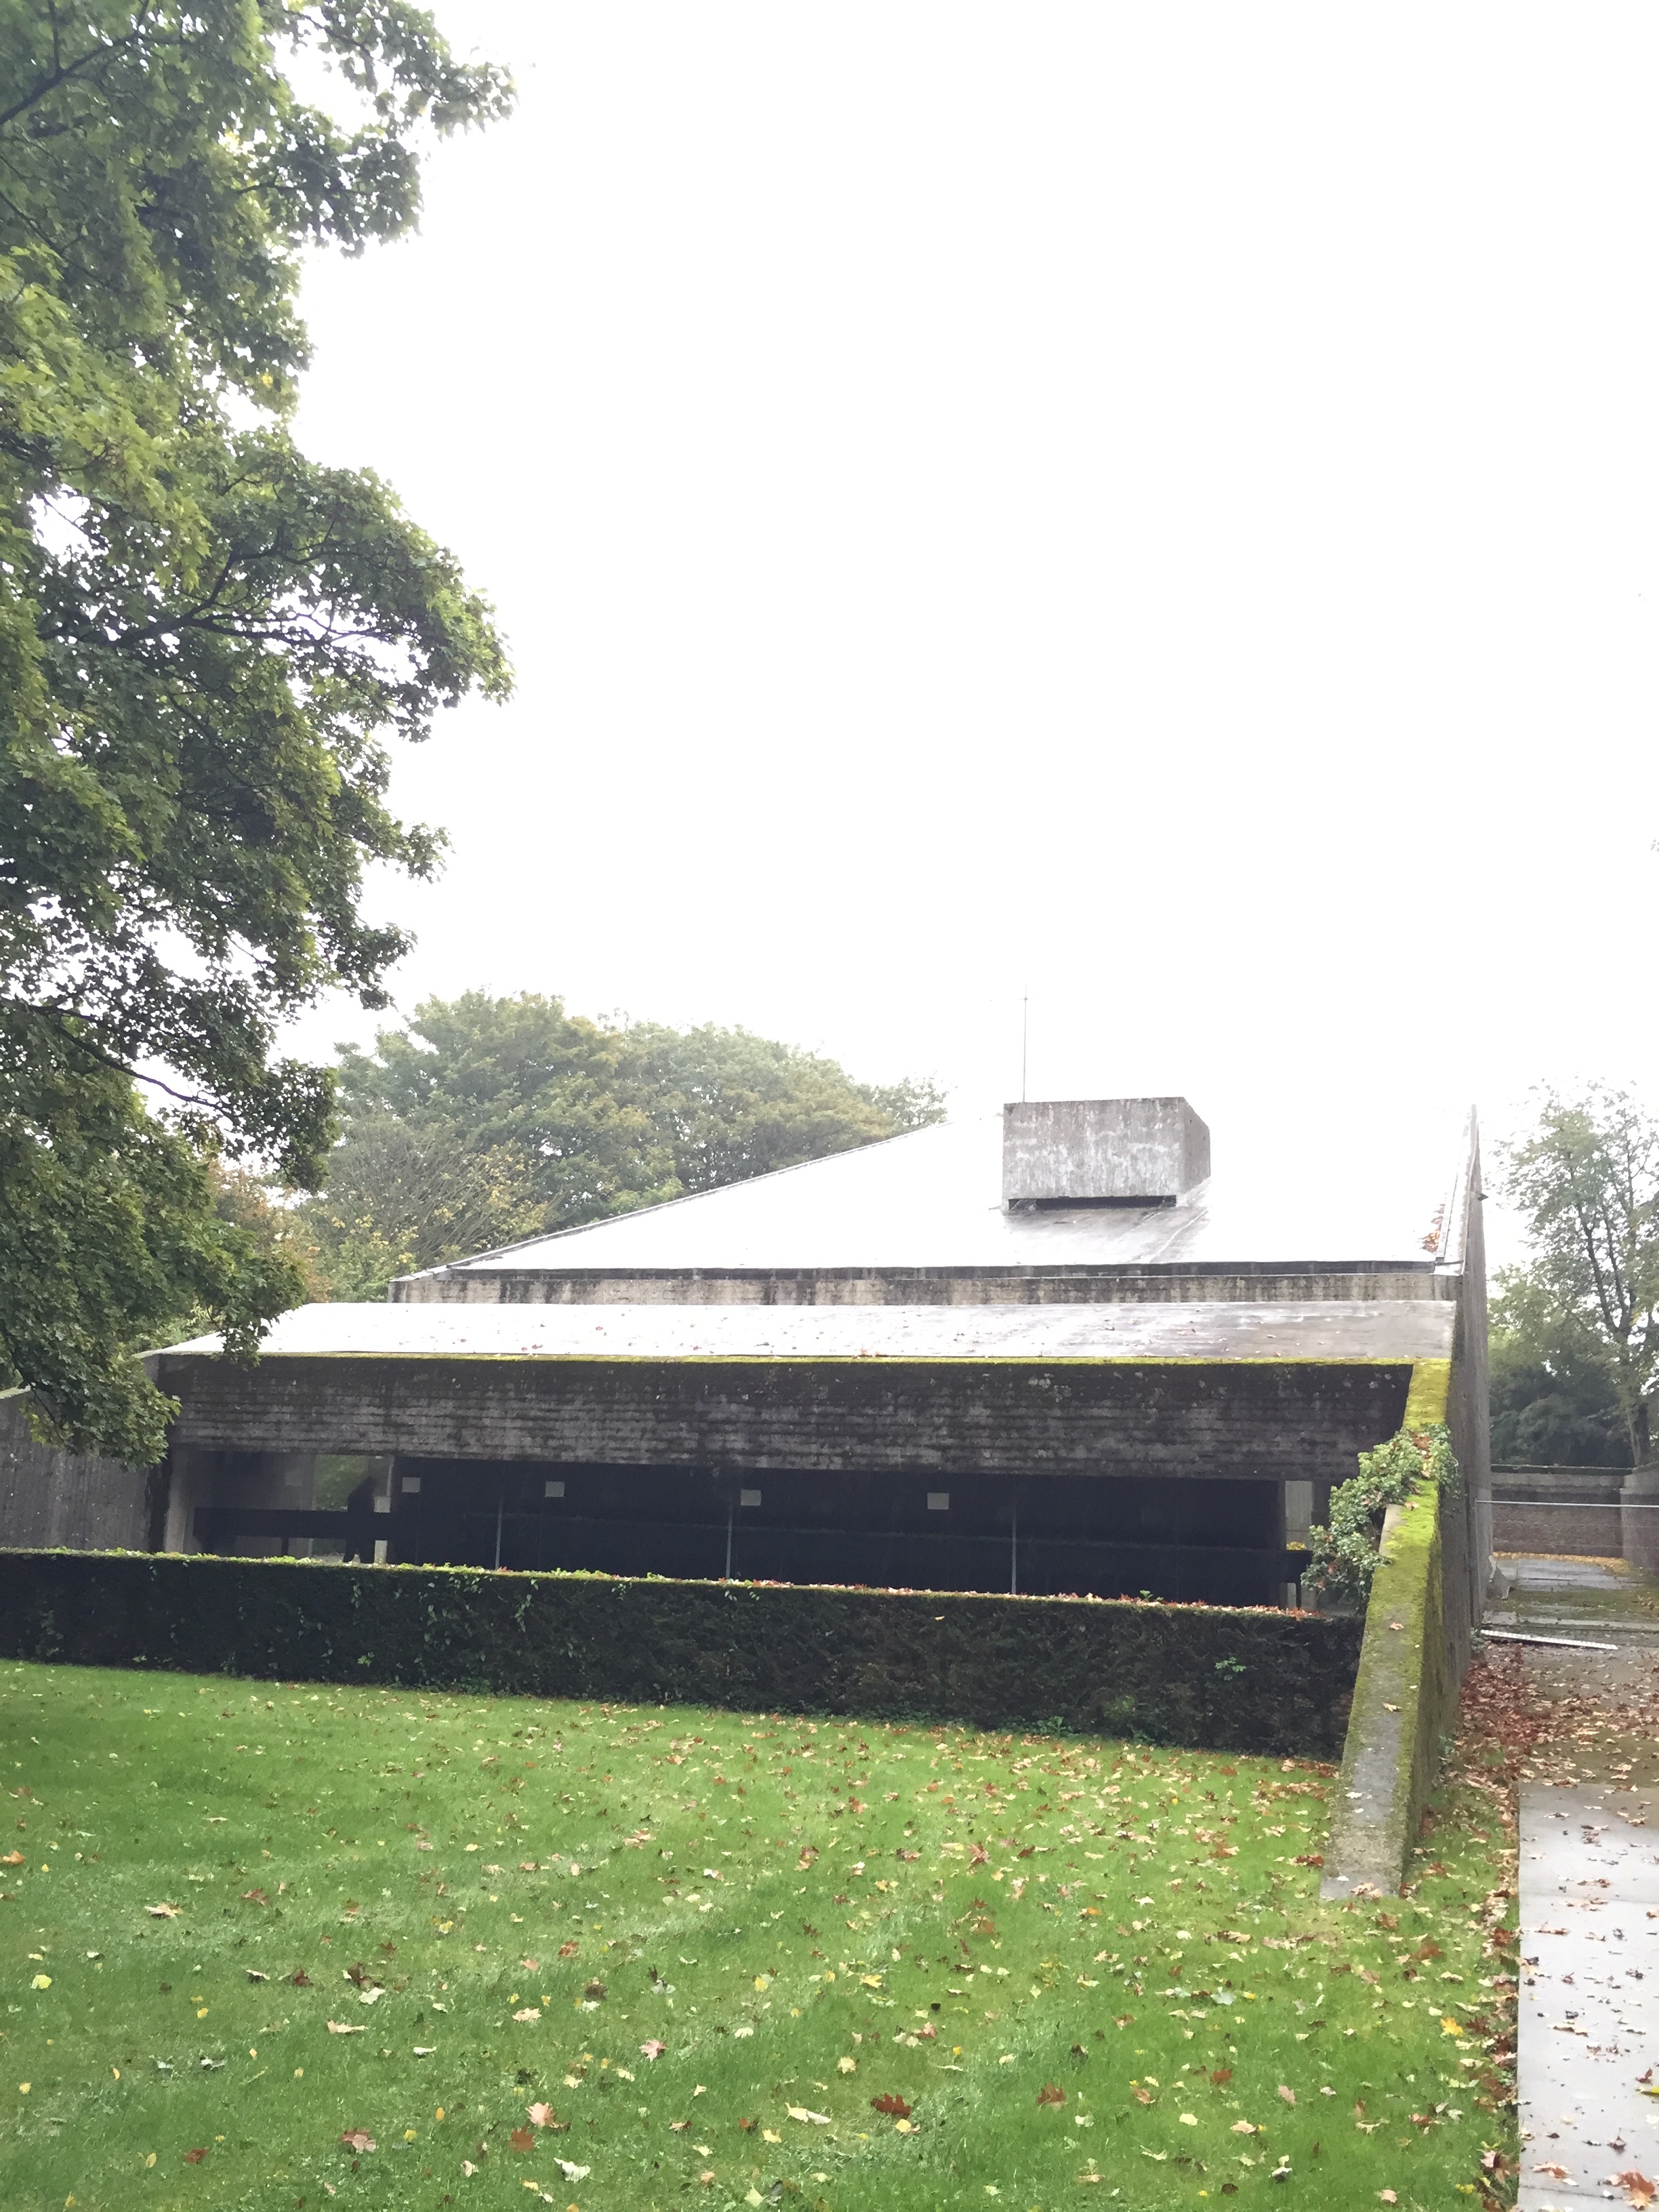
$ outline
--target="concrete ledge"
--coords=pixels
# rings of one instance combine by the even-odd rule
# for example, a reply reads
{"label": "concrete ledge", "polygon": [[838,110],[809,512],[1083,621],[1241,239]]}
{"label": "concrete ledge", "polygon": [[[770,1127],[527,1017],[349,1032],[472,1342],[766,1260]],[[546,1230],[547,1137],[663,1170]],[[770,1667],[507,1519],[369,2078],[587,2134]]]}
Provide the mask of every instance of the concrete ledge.
{"label": "concrete ledge", "polygon": [[1321,1891],[1327,1899],[1400,1891],[1437,1759],[1441,1735],[1449,1723],[1452,1693],[1443,1648],[1439,1492],[1428,1487],[1404,1505],[1390,1508],[1385,1518],[1379,1561],[1371,1589]]}

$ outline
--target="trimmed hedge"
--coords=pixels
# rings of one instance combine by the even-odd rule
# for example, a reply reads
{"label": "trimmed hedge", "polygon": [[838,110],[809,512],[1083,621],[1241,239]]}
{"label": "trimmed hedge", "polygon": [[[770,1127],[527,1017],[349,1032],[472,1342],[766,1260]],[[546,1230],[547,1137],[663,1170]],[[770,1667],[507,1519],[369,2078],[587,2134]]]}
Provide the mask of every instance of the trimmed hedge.
{"label": "trimmed hedge", "polygon": [[715,1704],[732,1707],[1097,1731],[1190,1747],[1338,1758],[1362,1637],[1358,1621],[1300,1613],[1119,1601],[883,1591],[854,1588],[712,1583],[161,1554],[0,1552],[0,1654],[27,1660],[447,1688],[528,1696]]}

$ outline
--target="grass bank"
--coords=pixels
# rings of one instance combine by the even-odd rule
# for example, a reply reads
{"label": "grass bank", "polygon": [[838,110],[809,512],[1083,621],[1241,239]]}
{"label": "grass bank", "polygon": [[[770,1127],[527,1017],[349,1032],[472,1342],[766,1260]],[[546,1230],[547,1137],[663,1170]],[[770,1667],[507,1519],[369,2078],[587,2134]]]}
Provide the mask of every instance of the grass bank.
{"label": "grass bank", "polygon": [[0,1672],[1,1843],[0,2196],[16,2212],[147,2207],[565,2206],[604,2212],[690,2203],[877,2212],[961,2206],[1192,2206],[1212,2199],[1444,2208],[1490,2190],[1481,2150],[1509,2154],[1492,1929],[1505,1915],[1478,1790],[1444,1800],[1415,1895],[1326,1907],[1316,1895],[1333,1775],[1321,1765],[1157,1750],[1121,1741],[800,1720],[703,1708],[603,1706],[18,1664]]}

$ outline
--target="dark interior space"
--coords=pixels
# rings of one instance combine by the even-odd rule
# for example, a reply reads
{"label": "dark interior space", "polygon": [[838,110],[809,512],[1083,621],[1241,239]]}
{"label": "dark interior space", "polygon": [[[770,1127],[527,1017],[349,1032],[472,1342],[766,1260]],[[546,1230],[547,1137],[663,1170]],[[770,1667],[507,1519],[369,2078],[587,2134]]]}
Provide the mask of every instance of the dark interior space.
{"label": "dark interior space", "polygon": [[[343,1554],[373,1559],[377,1538],[389,1562],[737,1579],[1050,1595],[1136,1595],[1219,1603],[1277,1603],[1297,1568],[1282,1548],[1279,1486],[1271,1481],[1032,1476],[1014,1480],[932,1472],[904,1476],[771,1470],[738,1476],[699,1468],[404,1459],[390,1469],[389,1514],[354,1496],[351,1513],[295,1515],[291,1535],[311,1549],[331,1523]],[[243,1552],[282,1538],[271,1513],[226,1510],[228,1486],[215,1485],[216,1504],[198,1512],[197,1539],[208,1549]]]}

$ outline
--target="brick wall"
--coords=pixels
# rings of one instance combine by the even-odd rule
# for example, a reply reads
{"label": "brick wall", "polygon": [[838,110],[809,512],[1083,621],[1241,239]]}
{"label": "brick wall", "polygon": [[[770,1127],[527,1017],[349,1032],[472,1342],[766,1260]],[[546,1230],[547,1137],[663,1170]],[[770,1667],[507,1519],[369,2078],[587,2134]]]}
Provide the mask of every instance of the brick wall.
{"label": "brick wall", "polygon": [[1492,1470],[1493,1548],[1499,1553],[1540,1553],[1617,1559],[1622,1554],[1620,1490],[1626,1476],[1622,1469],[1599,1468],[1501,1468]]}

